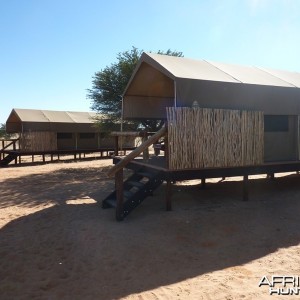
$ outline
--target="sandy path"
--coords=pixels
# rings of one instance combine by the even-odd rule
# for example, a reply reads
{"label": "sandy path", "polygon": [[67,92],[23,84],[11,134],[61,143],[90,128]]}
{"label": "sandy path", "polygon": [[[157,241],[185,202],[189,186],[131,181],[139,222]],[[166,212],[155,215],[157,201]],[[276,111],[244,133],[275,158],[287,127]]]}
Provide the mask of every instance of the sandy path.
{"label": "sandy path", "polygon": [[[286,174],[274,181],[258,178],[250,182],[250,202],[241,202],[242,186],[237,179],[220,183],[208,182],[207,190],[200,190],[199,186],[186,182],[174,186],[173,212],[164,211],[164,185],[160,188],[126,219],[119,223],[114,220],[114,210],[102,210],[95,200],[101,199],[113,189],[114,182],[104,176],[111,160],[95,160],[75,163],[59,163],[35,166],[0,169],[0,299],[164,299],[282,299],[282,297],[268,296],[268,287],[257,287],[262,275],[300,275],[300,199],[299,176]],[[284,296],[284,299],[299,299],[299,296]]]}

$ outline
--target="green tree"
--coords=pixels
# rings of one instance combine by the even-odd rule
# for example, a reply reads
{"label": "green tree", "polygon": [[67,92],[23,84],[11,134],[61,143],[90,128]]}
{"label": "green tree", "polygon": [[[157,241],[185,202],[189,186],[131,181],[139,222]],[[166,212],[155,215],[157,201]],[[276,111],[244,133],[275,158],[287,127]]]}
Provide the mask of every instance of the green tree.
{"label": "green tree", "polygon": [[[97,122],[101,129],[102,130],[116,130],[116,124],[120,124],[121,120],[122,104],[122,95],[129,81],[132,74],[143,51],[133,46],[131,50],[122,52],[117,55],[117,61],[109,66],[98,72],[97,71],[93,77],[92,84],[92,88],[88,89],[88,93],[87,97],[92,100],[91,109],[99,113],[98,115]],[[163,125],[163,121],[149,120],[139,120],[141,121],[129,122],[124,122],[124,130],[135,130],[139,127],[142,127],[150,131],[155,131]],[[183,56],[182,52],[169,50],[163,51],[160,50],[156,53],[180,57]]]}
{"label": "green tree", "polygon": [[8,138],[9,136],[6,132],[6,126],[3,122],[3,124],[0,124],[0,138]]}

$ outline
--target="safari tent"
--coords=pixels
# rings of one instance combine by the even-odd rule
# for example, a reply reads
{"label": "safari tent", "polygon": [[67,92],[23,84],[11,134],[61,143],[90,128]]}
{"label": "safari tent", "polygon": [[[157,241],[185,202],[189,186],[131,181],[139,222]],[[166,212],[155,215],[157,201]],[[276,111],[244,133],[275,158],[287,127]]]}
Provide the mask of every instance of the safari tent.
{"label": "safari tent", "polygon": [[[9,133],[17,133],[20,138],[20,151],[51,151],[62,150],[97,149],[114,148],[114,138],[100,132],[95,125],[96,113],[86,112],[56,111],[47,110],[19,109],[14,108],[10,114],[6,123],[6,131]],[[132,140],[123,145],[125,147],[129,145],[134,146]]]}
{"label": "safari tent", "polygon": [[[300,73],[274,70],[264,68],[234,65],[147,53],[143,53],[123,94],[123,119],[156,119],[165,120],[165,125],[137,148],[126,156],[113,158],[115,165],[108,172],[108,176],[115,176],[115,190],[102,201],[103,208],[116,207],[116,220],[122,220],[165,181],[166,201],[166,209],[171,210],[172,184],[178,181],[196,179],[201,179],[201,186],[205,188],[205,179],[212,178],[243,176],[242,190],[244,200],[248,200],[248,180],[250,175],[267,174],[273,179],[275,173],[300,171],[299,151]],[[156,157],[147,155],[148,147],[160,139],[164,140],[164,154]],[[124,180],[123,174],[124,168],[133,170],[131,177]],[[143,159],[139,156],[143,153]]]}
{"label": "safari tent", "polygon": [[299,161],[299,127],[300,105],[300,73],[275,70],[258,67],[234,65],[203,60],[199,60],[148,53],[143,53],[135,70],[124,92],[123,99],[123,119],[167,119],[167,107],[192,107],[193,103],[202,108],[262,112],[264,117],[264,132],[263,136],[264,162],[279,161]]}

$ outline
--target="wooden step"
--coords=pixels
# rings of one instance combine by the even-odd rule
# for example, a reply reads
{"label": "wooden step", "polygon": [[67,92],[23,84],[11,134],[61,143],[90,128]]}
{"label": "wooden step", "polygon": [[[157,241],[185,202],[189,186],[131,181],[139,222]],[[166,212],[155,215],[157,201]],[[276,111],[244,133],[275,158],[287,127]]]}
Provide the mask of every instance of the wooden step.
{"label": "wooden step", "polygon": [[133,187],[142,188],[145,186],[144,184],[138,181],[128,181],[127,184],[133,186]]}
{"label": "wooden step", "polygon": [[156,176],[156,174],[148,172],[136,172],[138,173],[135,173],[139,175],[150,179]]}
{"label": "wooden step", "polygon": [[124,198],[129,199],[135,194],[129,191],[125,190],[123,192]]}
{"label": "wooden step", "polygon": [[115,209],[116,205],[116,200],[115,198],[111,198],[109,199],[105,199],[102,203],[102,208],[109,208],[114,207]]}

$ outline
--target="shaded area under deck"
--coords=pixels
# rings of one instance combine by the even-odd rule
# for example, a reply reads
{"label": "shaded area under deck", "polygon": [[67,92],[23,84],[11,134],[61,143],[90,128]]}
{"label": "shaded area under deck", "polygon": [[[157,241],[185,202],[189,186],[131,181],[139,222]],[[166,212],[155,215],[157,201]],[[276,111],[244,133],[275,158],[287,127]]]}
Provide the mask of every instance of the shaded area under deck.
{"label": "shaded area under deck", "polygon": [[[248,187],[249,175],[256,175],[267,174],[270,178],[274,178],[275,173],[296,172],[300,171],[300,161],[290,161],[266,163],[259,165],[236,167],[209,168],[177,170],[168,170],[165,156],[151,156],[146,163],[141,157],[137,157],[127,164],[126,168],[134,171],[135,172],[139,172],[142,168],[144,172],[159,172],[161,181],[166,181],[166,209],[171,211],[172,207],[171,199],[172,195],[172,183],[178,181],[200,179],[202,188],[205,188],[205,180],[209,178],[219,178],[243,176],[242,191],[242,198],[245,202],[249,198]],[[113,157],[113,163],[116,164],[123,159],[122,157]]]}

